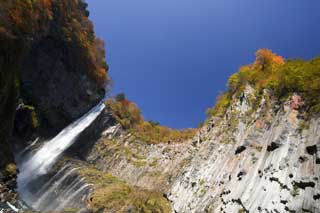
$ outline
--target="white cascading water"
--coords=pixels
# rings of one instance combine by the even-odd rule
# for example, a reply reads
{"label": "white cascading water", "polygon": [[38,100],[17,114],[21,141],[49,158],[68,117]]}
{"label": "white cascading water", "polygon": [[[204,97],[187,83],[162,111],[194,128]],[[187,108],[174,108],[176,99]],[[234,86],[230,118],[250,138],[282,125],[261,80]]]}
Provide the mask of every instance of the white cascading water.
{"label": "white cascading water", "polygon": [[[55,137],[49,141],[44,142],[43,146],[39,149],[29,158],[20,163],[19,168],[20,172],[18,176],[18,190],[21,197],[27,204],[33,207],[37,210],[43,210],[44,205],[40,202],[47,200],[46,196],[52,192],[56,192],[58,187],[62,187],[63,186],[58,184],[61,183],[66,179],[68,175],[74,175],[73,172],[76,169],[68,168],[66,171],[66,166],[59,171],[61,175],[58,172],[56,176],[41,188],[42,193],[32,193],[30,188],[34,188],[34,184],[31,182],[48,173],[54,164],[63,153],[67,149],[74,143],[79,134],[89,126],[100,114],[105,107],[104,103],[100,103],[87,113],[64,129]],[[73,190],[75,192],[70,191],[73,197],[77,196],[73,194],[89,187],[81,185]],[[47,209],[51,211],[56,209]],[[52,180],[52,184],[48,183]]]}

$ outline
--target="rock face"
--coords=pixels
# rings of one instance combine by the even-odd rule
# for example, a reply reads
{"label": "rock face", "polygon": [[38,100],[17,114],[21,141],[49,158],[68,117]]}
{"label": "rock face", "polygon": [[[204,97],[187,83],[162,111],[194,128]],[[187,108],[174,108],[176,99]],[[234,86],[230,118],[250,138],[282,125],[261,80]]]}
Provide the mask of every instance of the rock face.
{"label": "rock face", "polygon": [[[88,18],[89,13],[86,9],[87,4],[81,0],[54,1],[50,0],[42,1],[15,0],[1,2],[0,34],[1,38],[1,46],[4,50],[1,56],[1,75],[9,74],[4,80],[15,87],[17,94],[12,94],[6,90],[6,94],[19,103],[17,110],[24,110],[29,109],[30,113],[18,112],[19,116],[15,123],[15,130],[14,134],[17,140],[13,142],[34,140],[38,136],[49,137],[53,136],[70,123],[88,111],[104,98],[106,85],[108,85],[107,67],[103,42],[95,37],[92,23]],[[27,118],[23,118],[24,113],[27,117],[31,113],[33,117],[30,124]],[[32,134],[37,127],[36,133]],[[26,135],[25,129],[29,130]]]}
{"label": "rock face", "polygon": [[190,153],[196,149],[192,146],[187,146],[184,144],[169,144],[149,145],[142,141],[137,140],[130,134],[123,132],[119,135],[111,138],[105,137],[101,138],[89,153],[85,156],[85,160],[90,163],[95,165],[98,169],[112,174],[127,182],[132,185],[141,187],[150,190],[166,192],[170,189],[173,180],[175,180],[185,166],[190,162],[191,158]]}
{"label": "rock face", "polygon": [[98,86],[96,82],[89,78],[86,71],[86,67],[81,67],[73,53],[69,49],[64,47],[66,44],[56,39],[47,37],[32,45],[31,50],[25,58],[22,66],[21,75],[21,96],[25,102],[29,105],[35,106],[37,112],[43,125],[41,126],[53,130],[60,130],[74,120],[88,111],[102,99],[105,93],[104,89]]}
{"label": "rock face", "polygon": [[16,173],[14,164],[14,159],[10,144],[8,142],[12,131],[13,125],[16,102],[17,87],[15,83],[16,75],[18,69],[18,65],[14,63],[20,56],[19,48],[19,42],[13,38],[8,36],[0,34],[0,101],[0,115],[1,119],[0,130],[0,195],[0,204],[5,201],[15,202],[16,194],[13,189],[14,189],[16,180]]}
{"label": "rock face", "polygon": [[0,212],[2,207],[2,202],[9,201],[14,204],[16,195],[15,190],[15,178],[16,173],[14,164],[13,147],[24,148],[28,142],[38,137],[51,137],[74,120],[82,115],[103,99],[105,92],[105,84],[108,80],[106,73],[107,67],[105,60],[103,43],[95,37],[92,24],[89,20],[86,2],[69,0],[64,1],[40,0],[31,1],[25,0],[0,1],[0,121]]}
{"label": "rock face", "polygon": [[[269,91],[265,90],[259,105],[255,109],[252,103],[254,90],[248,86],[240,98],[234,97],[231,104],[223,118],[212,118],[209,123],[199,130],[199,136],[188,142],[177,144],[170,144],[148,145],[144,142],[136,140],[133,135],[114,126],[109,127],[93,147],[84,157],[86,161],[94,165],[102,171],[109,172],[131,184],[151,190],[162,191],[172,203],[175,212],[225,212],[229,213],[248,212],[320,212],[319,194],[320,190],[319,164],[320,128],[320,118],[315,117],[308,121],[303,120],[303,111],[299,107],[296,96],[283,103],[275,101]],[[301,128],[301,122],[310,124],[308,128]]]}
{"label": "rock face", "polygon": [[[219,124],[208,131],[205,135],[208,139],[206,142],[202,143],[189,166],[175,181],[169,195],[174,207],[177,212],[284,212],[320,212],[320,203],[315,200],[320,189],[319,174],[320,167],[316,162],[318,151],[308,151],[309,144],[315,144],[319,151],[320,140],[320,118],[312,118],[308,129],[300,130],[299,123],[303,121],[298,119],[297,104],[291,104],[292,108],[283,107],[276,109],[268,108],[266,99],[262,99],[259,109],[266,109],[247,114],[250,109],[250,101],[244,102],[235,102],[229,109],[227,114],[237,113],[237,127],[230,137],[234,139],[234,143],[226,144],[221,144],[221,138],[220,134],[230,122],[226,119],[222,120]],[[235,151],[244,145],[248,148],[235,156]],[[294,96],[293,102],[297,100]]]}

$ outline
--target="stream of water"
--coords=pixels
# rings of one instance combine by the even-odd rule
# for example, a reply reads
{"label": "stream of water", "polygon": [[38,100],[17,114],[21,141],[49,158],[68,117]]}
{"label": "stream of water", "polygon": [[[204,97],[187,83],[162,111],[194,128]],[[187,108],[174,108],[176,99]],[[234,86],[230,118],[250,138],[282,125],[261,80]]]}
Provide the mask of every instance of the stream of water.
{"label": "stream of water", "polygon": [[41,178],[47,174],[55,163],[63,153],[67,149],[75,142],[80,133],[84,131],[100,114],[105,107],[104,103],[100,103],[80,118],[61,131],[57,136],[50,140],[43,143],[42,147],[35,151],[31,156],[19,163],[18,190],[20,197],[30,206],[39,211],[50,211],[59,209],[69,205],[82,194],[89,191],[90,186],[86,184],[74,174],[76,169],[69,166],[65,166],[62,168],[44,184],[40,186],[36,183],[41,183]]}

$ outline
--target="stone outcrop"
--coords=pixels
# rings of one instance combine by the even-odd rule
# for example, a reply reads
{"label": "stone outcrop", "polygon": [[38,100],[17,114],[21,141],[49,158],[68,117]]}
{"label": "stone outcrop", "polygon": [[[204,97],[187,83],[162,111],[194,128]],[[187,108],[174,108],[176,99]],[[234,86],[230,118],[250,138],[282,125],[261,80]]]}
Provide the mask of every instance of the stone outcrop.
{"label": "stone outcrop", "polygon": [[88,111],[100,101],[101,101],[105,94],[104,88],[99,87],[95,81],[89,78],[87,74],[86,68],[76,61],[80,59],[72,53],[71,50],[65,47],[67,44],[59,40],[49,36],[42,39],[32,45],[31,49],[23,61],[21,73],[21,84],[20,95],[24,102],[28,105],[34,106],[41,123],[41,128],[44,128],[54,134]]}
{"label": "stone outcrop", "polygon": [[[209,139],[201,145],[189,165],[175,181],[169,195],[176,212],[271,212],[285,212],[289,210],[293,212],[320,212],[320,204],[315,199],[320,190],[319,173],[320,166],[316,164],[316,156],[307,161],[305,155],[309,154],[316,155],[320,137],[320,118],[311,119],[309,128],[299,132],[297,123],[306,121],[298,119],[297,104],[291,108],[276,111],[266,106],[264,112],[258,110],[264,108],[262,99],[259,109],[249,115],[243,116],[247,112],[240,109],[251,109],[249,100],[246,107],[236,108],[237,100],[232,105],[226,114],[237,113],[237,127],[229,139],[234,143],[222,144],[217,133],[224,131],[229,121],[225,119],[218,125],[210,130],[205,136]],[[246,144],[246,151],[235,155],[234,149],[239,150],[242,144]],[[256,124],[258,120],[268,124],[262,126]],[[309,143],[317,145],[308,146]]]}
{"label": "stone outcrop", "polygon": [[[151,190],[162,191],[172,203],[175,212],[225,212],[229,213],[248,212],[320,212],[319,200],[320,187],[319,166],[316,162],[320,140],[320,118],[315,117],[308,121],[304,120],[303,112],[299,112],[295,106],[291,108],[292,99],[280,104],[274,100],[270,92],[265,91],[258,107],[253,109],[252,100],[253,89],[248,86],[241,98],[234,97],[224,117],[220,119],[215,118],[199,130],[200,135],[189,141],[177,144],[168,144],[150,145],[138,140],[130,133],[117,128],[116,125],[106,128],[105,132],[88,153],[84,158],[87,162],[95,165],[100,171],[109,172],[131,184]],[[300,129],[299,122],[309,122],[309,128]],[[203,141],[198,143],[199,136]]]}

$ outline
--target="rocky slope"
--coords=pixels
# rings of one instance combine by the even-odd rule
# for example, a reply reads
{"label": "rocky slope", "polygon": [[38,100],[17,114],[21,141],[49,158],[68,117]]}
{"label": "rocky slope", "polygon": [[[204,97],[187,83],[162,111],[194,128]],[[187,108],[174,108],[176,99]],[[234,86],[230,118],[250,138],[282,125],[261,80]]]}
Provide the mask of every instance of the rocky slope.
{"label": "rocky slope", "polygon": [[[230,106],[224,119],[219,121],[213,119],[209,124],[212,128],[203,129],[202,136],[206,139],[199,147],[198,151],[190,164],[174,183],[169,196],[173,203],[174,209],[178,212],[311,212],[320,212],[319,199],[319,154],[318,149],[320,142],[319,125],[320,119],[316,117],[311,120],[308,129],[301,129],[300,124],[304,121],[295,102],[299,96],[294,96],[282,105],[275,104],[266,90],[258,111],[248,114],[252,108],[250,101],[250,89],[247,89],[242,98]],[[230,137],[235,141],[231,144],[223,144],[226,133],[231,133]],[[234,122],[235,128],[230,128],[230,123]]]}
{"label": "rocky slope", "polygon": [[240,71],[231,76],[228,83],[228,91],[219,97],[215,106],[208,111],[209,117],[205,124],[194,138],[180,143],[161,143],[153,144],[146,139],[139,138],[134,132],[122,129],[120,124],[113,123],[102,128],[101,138],[85,153],[80,157],[101,171],[109,173],[133,185],[150,190],[162,192],[167,199],[171,201],[173,212],[225,212],[229,213],[246,212],[320,212],[319,200],[320,188],[319,172],[320,156],[319,77],[319,57],[307,62],[299,60],[290,60],[286,61],[269,50],[263,49],[258,51],[256,61],[252,64],[242,67]]}
{"label": "rocky slope", "polygon": [[290,96],[286,101],[280,102],[272,94],[270,90],[265,90],[258,106],[255,106],[255,90],[247,84],[246,88],[240,96],[234,96],[228,109],[223,117],[213,117],[199,130],[199,134],[189,141],[182,143],[149,145],[143,141],[139,140],[116,124],[107,125],[102,133],[102,137],[96,142],[91,150],[81,157],[101,171],[110,173],[132,185],[155,191],[160,191],[171,201],[174,211],[179,212],[292,212],[319,212],[319,167],[320,157],[319,152],[320,134],[320,119],[316,116],[309,120],[305,118],[305,107],[301,97],[297,95]]}

